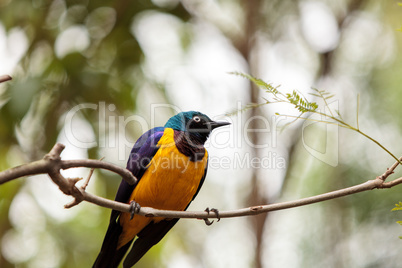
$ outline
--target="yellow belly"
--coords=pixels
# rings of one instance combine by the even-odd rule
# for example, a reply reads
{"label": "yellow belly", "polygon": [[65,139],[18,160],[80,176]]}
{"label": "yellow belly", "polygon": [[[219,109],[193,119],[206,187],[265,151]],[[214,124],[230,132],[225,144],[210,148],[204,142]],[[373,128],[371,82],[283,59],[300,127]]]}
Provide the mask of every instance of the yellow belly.
{"label": "yellow belly", "polygon": [[[143,207],[152,207],[157,209],[170,210],[184,210],[191,201],[199,186],[200,181],[204,174],[208,156],[206,151],[202,160],[197,162],[191,162],[188,157],[179,152],[175,145],[173,137],[173,129],[167,128],[164,133],[158,144],[160,148],[151,161],[147,169],[130,197],[130,201],[134,200]],[[123,231],[119,239],[118,249],[132,239],[148,224],[152,221],[157,222],[164,218],[149,218],[137,215],[130,222],[130,215],[127,213],[122,213],[120,217],[120,223],[123,227]]]}

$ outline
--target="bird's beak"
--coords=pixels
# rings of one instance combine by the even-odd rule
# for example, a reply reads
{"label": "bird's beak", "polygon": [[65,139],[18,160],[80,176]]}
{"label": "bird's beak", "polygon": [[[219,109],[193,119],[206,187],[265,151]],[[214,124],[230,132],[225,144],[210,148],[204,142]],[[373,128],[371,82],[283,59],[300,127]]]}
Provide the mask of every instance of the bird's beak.
{"label": "bird's beak", "polygon": [[209,125],[211,129],[212,130],[219,127],[224,126],[232,124],[228,122],[222,122],[210,121],[212,122],[208,122],[207,125]]}

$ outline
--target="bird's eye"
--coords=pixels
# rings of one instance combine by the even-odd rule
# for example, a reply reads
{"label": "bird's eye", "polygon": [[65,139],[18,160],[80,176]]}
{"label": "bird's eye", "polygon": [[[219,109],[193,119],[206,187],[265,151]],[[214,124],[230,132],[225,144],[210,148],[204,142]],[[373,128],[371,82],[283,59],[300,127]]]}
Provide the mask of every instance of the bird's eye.
{"label": "bird's eye", "polygon": [[196,116],[192,119],[197,123],[199,123],[201,121],[200,117]]}

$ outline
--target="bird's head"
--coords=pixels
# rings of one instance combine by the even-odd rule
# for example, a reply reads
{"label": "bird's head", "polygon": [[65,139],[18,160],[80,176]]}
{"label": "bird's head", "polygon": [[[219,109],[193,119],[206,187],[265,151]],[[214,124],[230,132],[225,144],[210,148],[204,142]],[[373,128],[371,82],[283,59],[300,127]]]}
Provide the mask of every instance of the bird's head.
{"label": "bird's head", "polygon": [[165,125],[166,128],[171,128],[175,130],[182,131],[187,133],[191,136],[198,138],[204,143],[208,137],[212,130],[218,127],[228,125],[231,123],[227,122],[217,122],[212,120],[206,115],[200,112],[194,111],[188,111],[186,112],[182,112],[170,118]]}

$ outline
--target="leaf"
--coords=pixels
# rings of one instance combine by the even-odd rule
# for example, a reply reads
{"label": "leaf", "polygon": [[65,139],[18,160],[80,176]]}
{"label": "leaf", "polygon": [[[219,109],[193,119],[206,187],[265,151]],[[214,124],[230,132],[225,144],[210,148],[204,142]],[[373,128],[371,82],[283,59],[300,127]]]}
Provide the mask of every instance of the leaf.
{"label": "leaf", "polygon": [[395,207],[390,211],[393,211],[402,210],[402,202],[401,201],[397,204],[395,204]]}
{"label": "leaf", "polygon": [[229,74],[232,74],[240,76],[245,78],[251,81],[255,84],[260,87],[267,88],[270,86],[262,80],[254,77],[250,75],[239,72],[232,72]]}
{"label": "leaf", "polygon": [[310,95],[317,97],[322,97],[320,95],[313,93],[307,93]]}

